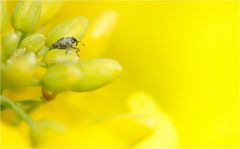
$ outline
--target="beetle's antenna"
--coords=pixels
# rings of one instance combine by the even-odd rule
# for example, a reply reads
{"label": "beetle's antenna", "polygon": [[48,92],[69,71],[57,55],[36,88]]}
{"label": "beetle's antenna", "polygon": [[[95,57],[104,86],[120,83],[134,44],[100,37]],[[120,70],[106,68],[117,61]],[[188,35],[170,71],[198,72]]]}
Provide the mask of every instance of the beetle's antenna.
{"label": "beetle's antenna", "polygon": [[86,45],[80,41],[79,42],[84,46]]}

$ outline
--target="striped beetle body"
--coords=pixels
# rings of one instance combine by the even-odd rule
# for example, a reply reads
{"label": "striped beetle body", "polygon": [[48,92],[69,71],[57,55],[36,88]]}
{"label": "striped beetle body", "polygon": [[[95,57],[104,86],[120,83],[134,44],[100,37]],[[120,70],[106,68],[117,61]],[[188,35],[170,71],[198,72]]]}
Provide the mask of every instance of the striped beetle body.
{"label": "striped beetle body", "polygon": [[76,53],[79,57],[78,53],[80,50],[81,49],[77,48],[77,46],[80,41],[79,41],[74,37],[64,37],[60,39],[51,45],[53,46],[50,47],[50,51],[52,49],[62,49],[66,50],[66,52],[67,54],[70,49],[71,51],[71,48],[76,50]]}

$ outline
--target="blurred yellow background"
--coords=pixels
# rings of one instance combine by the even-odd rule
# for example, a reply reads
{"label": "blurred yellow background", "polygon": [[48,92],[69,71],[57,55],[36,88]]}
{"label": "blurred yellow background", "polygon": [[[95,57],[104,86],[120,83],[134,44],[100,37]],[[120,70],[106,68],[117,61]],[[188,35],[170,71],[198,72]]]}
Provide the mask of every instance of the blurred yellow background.
{"label": "blurred yellow background", "polygon": [[[239,36],[239,5],[237,1],[168,1],[150,1],[67,1],[62,9],[63,11],[54,19],[55,23],[60,22],[64,19],[80,15],[86,16],[90,22],[103,10],[108,8],[118,10],[120,18],[112,37],[107,51],[104,56],[117,59],[122,65],[124,69],[124,74],[120,79],[111,85],[89,94],[94,94],[98,101],[95,106],[101,105],[101,100],[105,98],[111,99],[108,105],[104,106],[114,107],[113,112],[118,107],[121,111],[121,102],[133,91],[146,91],[157,99],[159,106],[171,117],[176,128],[179,134],[180,143],[180,147],[185,148],[199,147],[236,148],[239,146],[239,103],[238,72],[239,68],[238,64]],[[83,49],[81,53],[83,58],[85,53]]]}

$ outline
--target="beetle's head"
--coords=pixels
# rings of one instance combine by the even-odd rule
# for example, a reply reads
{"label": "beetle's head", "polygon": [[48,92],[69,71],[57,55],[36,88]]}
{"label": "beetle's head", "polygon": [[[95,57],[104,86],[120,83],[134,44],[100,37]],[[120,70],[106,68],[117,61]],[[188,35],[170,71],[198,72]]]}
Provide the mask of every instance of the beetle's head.
{"label": "beetle's head", "polygon": [[50,50],[51,50],[57,47],[57,44],[55,43],[53,43],[50,48]]}
{"label": "beetle's head", "polygon": [[70,37],[71,43],[76,43],[74,42],[78,43],[78,40],[74,37]]}

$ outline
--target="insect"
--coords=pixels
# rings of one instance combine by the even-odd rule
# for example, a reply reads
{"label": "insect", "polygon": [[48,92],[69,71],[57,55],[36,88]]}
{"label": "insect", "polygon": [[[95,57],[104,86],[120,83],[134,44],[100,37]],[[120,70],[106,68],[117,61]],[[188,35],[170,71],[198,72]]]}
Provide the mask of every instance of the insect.
{"label": "insect", "polygon": [[[71,51],[71,48],[76,49],[76,54],[80,57],[78,54],[78,53],[80,50],[81,49],[77,48],[77,46],[79,42],[81,43],[80,41],[79,41],[74,37],[64,37],[60,39],[51,45],[53,46],[50,47],[50,51],[52,49],[66,49],[66,55],[70,49]],[[86,45],[82,43],[83,45],[83,46]],[[75,43],[75,47],[74,45]]]}

